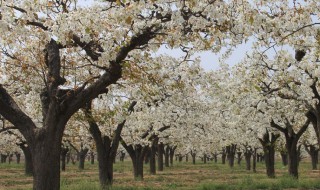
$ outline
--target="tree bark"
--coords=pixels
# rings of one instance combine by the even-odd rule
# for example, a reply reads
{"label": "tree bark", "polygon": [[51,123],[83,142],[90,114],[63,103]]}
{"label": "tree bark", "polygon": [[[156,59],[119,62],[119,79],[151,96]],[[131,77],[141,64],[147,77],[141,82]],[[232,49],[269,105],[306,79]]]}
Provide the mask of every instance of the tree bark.
{"label": "tree bark", "polygon": [[251,170],[251,158],[252,154],[251,150],[246,150],[244,153],[245,158],[246,162],[246,170]]}
{"label": "tree bark", "polygon": [[175,145],[174,147],[170,147],[170,165],[173,166],[173,160],[174,154],[176,147]]}
{"label": "tree bark", "polygon": [[260,137],[259,140],[261,144],[263,147],[265,164],[266,166],[266,172],[268,177],[271,178],[275,178],[275,170],[274,166],[275,162],[275,146],[276,140],[281,136],[278,134],[271,133],[271,140],[270,138],[268,130],[266,130],[266,132],[261,139]]}
{"label": "tree bark", "polygon": [[288,156],[286,151],[282,151],[280,152],[282,163],[285,167],[286,166],[288,165]]}
{"label": "tree bark", "polygon": [[318,148],[314,145],[308,145],[304,144],[305,149],[308,153],[311,159],[312,169],[313,170],[317,170],[318,158],[319,148]]}
{"label": "tree bark", "polygon": [[168,144],[165,149],[165,167],[169,167],[169,162],[170,152],[170,148]]}
{"label": "tree bark", "polygon": [[222,159],[222,164],[225,164],[226,158],[226,151],[224,147],[222,150],[222,154],[221,152],[222,156],[221,157]]}
{"label": "tree bark", "polygon": [[241,165],[241,164],[242,156],[241,158],[242,152],[237,152],[237,164],[240,165]]}
{"label": "tree bark", "polygon": [[196,153],[192,151],[191,152],[192,160],[192,164],[195,165],[196,161]]}
{"label": "tree bark", "polygon": [[234,164],[234,160],[236,151],[236,144],[232,144],[228,146],[226,146],[226,151],[227,157],[229,162],[228,162],[230,167],[233,168]]}
{"label": "tree bark", "polygon": [[252,164],[253,167],[252,168],[254,173],[256,173],[256,164],[257,152],[257,148],[254,148],[253,155],[253,166]]}
{"label": "tree bark", "polygon": [[203,154],[203,161],[205,165],[207,162],[207,155],[205,154]]}
{"label": "tree bark", "polygon": [[158,145],[158,171],[163,171],[164,167],[163,168],[164,163],[163,162],[164,146],[162,142],[161,141]]}
{"label": "tree bark", "polygon": [[87,154],[89,150],[89,149],[86,148],[82,149],[82,147],[78,153],[79,157],[79,164],[78,168],[81,170],[85,169],[84,168],[85,159]]}
{"label": "tree bark", "polygon": [[150,174],[155,175],[156,173],[156,153],[157,149],[156,145],[158,144],[158,138],[155,138],[152,142],[150,149]]}
{"label": "tree bark", "polygon": [[15,153],[16,157],[16,160],[17,164],[20,164],[21,154],[18,152]]}
{"label": "tree bark", "polygon": [[31,152],[29,148],[30,147],[27,147],[25,143],[21,143],[20,145],[19,143],[19,146],[23,152],[25,159],[25,175],[29,176],[33,176],[33,165]]}
{"label": "tree bark", "polygon": [[90,156],[90,162],[93,166],[95,158],[94,152],[91,151]]}
{"label": "tree bark", "polygon": [[64,171],[66,170],[66,156],[69,151],[69,148],[67,147],[62,147],[61,154],[61,170]]}

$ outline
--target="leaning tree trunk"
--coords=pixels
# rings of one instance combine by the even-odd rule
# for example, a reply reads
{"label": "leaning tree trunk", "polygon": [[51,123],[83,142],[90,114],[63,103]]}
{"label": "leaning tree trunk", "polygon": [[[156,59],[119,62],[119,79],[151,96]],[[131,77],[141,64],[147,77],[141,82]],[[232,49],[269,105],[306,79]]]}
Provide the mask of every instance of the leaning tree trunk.
{"label": "leaning tree trunk", "polygon": [[[271,133],[271,140],[269,137],[269,133],[267,130],[266,132],[261,139],[260,137],[259,140],[261,144],[263,147],[265,164],[266,166],[266,172],[268,177],[270,178],[274,178],[275,176],[275,170],[274,166],[275,162],[275,146],[276,140],[281,136],[278,134]],[[262,158],[261,156],[260,159]]]}

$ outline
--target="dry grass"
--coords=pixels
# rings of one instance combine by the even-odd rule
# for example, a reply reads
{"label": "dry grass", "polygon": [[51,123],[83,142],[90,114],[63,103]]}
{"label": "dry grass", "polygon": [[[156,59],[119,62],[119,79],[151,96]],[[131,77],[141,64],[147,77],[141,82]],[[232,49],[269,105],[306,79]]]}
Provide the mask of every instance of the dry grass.
{"label": "dry grass", "polygon": [[[264,165],[260,162],[257,166],[258,170],[257,173],[245,170],[244,165],[240,166],[236,165],[232,170],[226,165],[211,163],[203,164],[198,161],[197,165],[193,165],[189,162],[174,163],[174,167],[165,168],[164,172],[157,172],[157,175],[150,175],[148,172],[148,165],[145,165],[145,175],[143,181],[137,181],[133,180],[131,161],[128,160],[124,162],[117,162],[114,166],[114,189],[125,190],[134,189],[161,189],[165,190],[174,189],[189,190],[198,189],[225,189],[228,187],[233,187],[237,189],[243,189],[249,185],[259,182],[262,187],[267,186],[271,186],[275,183],[293,183],[290,181],[286,182],[282,176],[286,176],[286,168],[279,163],[276,166],[277,179],[270,179],[265,176]],[[85,170],[81,171],[77,170],[77,165],[67,165],[67,172],[62,172],[61,183],[61,189],[79,189],[82,185],[83,189],[88,189],[83,186],[89,186],[96,190],[98,186],[98,173],[97,164],[92,165],[86,162]],[[32,189],[32,178],[24,175],[24,171],[23,164],[0,164],[0,190],[5,190]],[[300,166],[300,180],[308,186],[308,182],[320,181],[320,171],[311,171],[310,163],[304,161]],[[211,184],[219,184],[216,188]]]}

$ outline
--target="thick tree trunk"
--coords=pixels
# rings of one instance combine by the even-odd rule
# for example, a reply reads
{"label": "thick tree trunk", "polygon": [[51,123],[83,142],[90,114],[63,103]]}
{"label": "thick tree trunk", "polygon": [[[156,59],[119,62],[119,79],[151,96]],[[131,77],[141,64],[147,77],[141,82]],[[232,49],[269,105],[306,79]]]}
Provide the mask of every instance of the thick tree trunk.
{"label": "thick tree trunk", "polygon": [[31,151],[34,177],[33,186],[34,190],[60,190],[60,160],[61,142],[61,138],[56,138],[55,135],[47,135],[46,134],[47,138],[43,136],[38,138],[36,142],[33,147],[30,147]]}
{"label": "thick tree trunk", "polygon": [[169,161],[170,153],[170,149],[168,145],[167,145],[165,149],[165,166],[168,167],[169,167]]}
{"label": "thick tree trunk", "polygon": [[163,171],[164,167],[163,168],[164,163],[163,162],[164,146],[162,142],[158,144],[158,171]]}
{"label": "thick tree trunk", "polygon": [[205,154],[203,154],[203,161],[205,165],[207,162],[207,155]]}

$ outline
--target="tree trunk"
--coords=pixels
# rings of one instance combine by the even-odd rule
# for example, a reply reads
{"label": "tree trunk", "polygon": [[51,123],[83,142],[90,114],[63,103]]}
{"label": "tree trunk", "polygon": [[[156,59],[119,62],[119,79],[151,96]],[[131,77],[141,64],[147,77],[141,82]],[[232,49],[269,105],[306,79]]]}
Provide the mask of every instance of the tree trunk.
{"label": "tree trunk", "polygon": [[6,163],[8,155],[4,154],[1,154],[1,163]]}
{"label": "tree trunk", "polygon": [[222,153],[221,159],[222,157],[222,164],[225,164],[226,158],[226,152],[224,148],[223,147],[222,151],[221,155]]}
{"label": "tree trunk", "polygon": [[216,164],[218,159],[217,158],[217,154],[215,154],[213,155],[214,159],[214,161]]}
{"label": "tree trunk", "polygon": [[289,175],[290,175],[295,178],[298,178],[298,174],[299,158],[299,154],[297,145],[296,141],[293,140],[293,138],[288,137],[290,138],[286,138],[286,146],[288,154],[288,169]]}
{"label": "tree trunk", "polygon": [[174,154],[176,147],[170,147],[170,165],[173,166],[173,160]]}
{"label": "tree trunk", "polygon": [[[259,138],[259,140],[261,144],[263,147],[265,164],[266,166],[266,172],[268,177],[270,178],[274,178],[275,176],[275,170],[274,166],[275,160],[275,146],[276,140],[281,136],[278,134],[271,133],[271,142],[270,140],[268,131],[266,131],[266,132],[263,136],[263,138]],[[262,158],[261,156],[260,158]]]}
{"label": "tree trunk", "polygon": [[170,153],[170,149],[168,145],[167,144],[165,151],[165,167],[169,167],[169,161]]}
{"label": "tree trunk", "polygon": [[66,170],[66,156],[69,151],[69,148],[67,147],[62,147],[61,150],[61,170],[64,171]]}
{"label": "tree trunk", "polygon": [[246,170],[251,170],[251,160],[252,152],[250,150],[246,150],[245,154],[244,152],[246,163]]}
{"label": "tree trunk", "polygon": [[253,167],[253,172],[256,173],[256,164],[257,152],[257,148],[254,148],[253,157],[253,165],[252,169]]}
{"label": "tree trunk", "polygon": [[157,149],[156,145],[158,144],[158,139],[156,139],[158,138],[154,139],[151,145],[150,152],[150,174],[155,175],[156,173],[156,153]]}
{"label": "tree trunk", "polygon": [[189,155],[188,152],[185,156],[186,160],[185,158],[185,161],[188,162]]}
{"label": "tree trunk", "polygon": [[205,153],[203,156],[203,161],[205,165],[207,162],[207,155]]}
{"label": "tree trunk", "polygon": [[93,165],[94,164],[95,156],[93,152],[91,152],[90,155],[90,163]]}
{"label": "tree trunk", "polygon": [[241,164],[242,156],[241,158],[242,152],[237,152],[237,164],[240,165],[241,165]]}
{"label": "tree trunk", "polygon": [[164,146],[162,142],[158,144],[158,171],[163,171],[164,168],[163,167],[164,163],[163,162]]}
{"label": "tree trunk", "polygon": [[282,164],[285,166],[289,165],[288,164],[288,156],[286,151],[281,151],[280,154],[281,154]]}
{"label": "tree trunk", "polygon": [[192,160],[192,164],[195,165],[196,161],[196,153],[192,152],[191,151]]}
{"label": "tree trunk", "polygon": [[308,153],[311,159],[312,169],[313,170],[317,170],[318,158],[319,149],[314,145],[308,145],[304,144],[305,149]]}
{"label": "tree trunk", "polygon": [[29,147],[27,147],[23,144],[19,145],[19,146],[23,152],[24,153],[25,161],[25,174],[28,176],[33,176],[33,165],[31,152]]}
{"label": "tree trunk", "polygon": [[81,170],[85,169],[84,168],[85,159],[87,154],[88,150],[86,147],[85,149],[81,149],[78,154],[79,156],[79,164],[78,168]]}
{"label": "tree trunk", "polygon": [[60,190],[60,162],[61,142],[61,138],[57,138],[56,135],[48,135],[42,134],[41,137],[36,138],[36,142],[33,147],[30,147],[31,151],[33,168],[33,173],[34,177],[33,184],[33,190]]}
{"label": "tree trunk", "polygon": [[20,164],[21,154],[17,152],[15,153],[16,157],[16,163],[19,164]]}
{"label": "tree trunk", "polygon": [[236,144],[232,144],[226,147],[226,149],[227,156],[229,163],[229,165],[232,169],[234,165],[234,161],[236,150]]}

